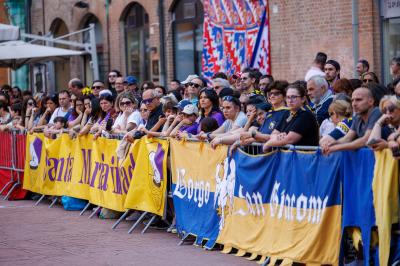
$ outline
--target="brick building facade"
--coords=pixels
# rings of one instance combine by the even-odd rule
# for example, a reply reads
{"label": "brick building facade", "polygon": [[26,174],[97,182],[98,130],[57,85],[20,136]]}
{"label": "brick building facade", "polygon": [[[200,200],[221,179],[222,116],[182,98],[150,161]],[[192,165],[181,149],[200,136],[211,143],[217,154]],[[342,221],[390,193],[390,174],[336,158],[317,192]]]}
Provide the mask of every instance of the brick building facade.
{"label": "brick building facade", "polygon": [[[198,50],[202,42],[201,38],[202,6],[203,0],[87,0],[83,1],[73,0],[44,0],[31,2],[31,33],[36,34],[46,34],[50,32],[58,36],[85,28],[91,22],[96,23],[97,43],[100,66],[101,78],[105,79],[107,72],[111,69],[119,69],[124,74],[134,74],[141,80],[151,80],[157,83],[166,83],[176,76],[183,76],[178,67],[198,70],[201,59],[195,51],[188,59],[196,62],[187,65],[186,62],[176,62],[181,52],[179,42],[183,39],[185,47],[189,44]],[[327,52],[329,58],[338,60],[342,66],[342,77],[353,77],[354,61],[352,11],[352,0],[322,1],[312,0],[306,1],[269,0],[271,56],[271,69],[274,77],[291,81],[303,78],[317,51]],[[385,24],[390,24],[382,14],[382,8],[390,2],[399,2],[399,0],[358,0],[358,20],[359,58],[368,59],[372,70],[387,81],[389,77],[387,65],[392,54],[399,56],[400,48],[395,43],[400,34],[399,27],[394,27],[395,34],[388,37],[394,51],[387,52],[385,41]],[[89,58],[72,58],[68,61],[55,64],[57,90],[71,77],[78,77],[89,83],[92,79],[88,62]],[[163,34],[160,35],[160,26],[163,26]]]}

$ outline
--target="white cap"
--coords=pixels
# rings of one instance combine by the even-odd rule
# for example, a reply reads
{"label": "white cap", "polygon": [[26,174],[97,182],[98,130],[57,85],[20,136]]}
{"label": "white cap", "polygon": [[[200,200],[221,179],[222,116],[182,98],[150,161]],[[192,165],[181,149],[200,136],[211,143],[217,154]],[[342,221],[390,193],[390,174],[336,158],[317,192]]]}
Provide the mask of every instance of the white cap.
{"label": "white cap", "polygon": [[112,92],[111,91],[107,89],[104,89],[100,91],[99,96],[107,95],[107,94],[112,96]]}
{"label": "white cap", "polygon": [[183,81],[180,83],[184,85],[192,81],[193,79],[198,78],[199,78],[199,76],[195,74],[191,74],[193,75],[188,75],[188,77]]}
{"label": "white cap", "polygon": [[191,104],[189,104],[185,106],[182,112],[183,113],[188,115],[192,115],[193,114],[198,115],[198,109],[195,105]]}

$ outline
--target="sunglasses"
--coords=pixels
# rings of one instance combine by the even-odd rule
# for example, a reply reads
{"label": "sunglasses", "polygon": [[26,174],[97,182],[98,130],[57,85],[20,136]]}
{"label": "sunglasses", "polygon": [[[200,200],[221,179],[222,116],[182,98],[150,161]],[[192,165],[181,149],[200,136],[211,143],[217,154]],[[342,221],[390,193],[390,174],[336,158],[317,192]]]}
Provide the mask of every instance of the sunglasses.
{"label": "sunglasses", "polygon": [[370,79],[363,79],[364,84],[365,83],[374,82],[374,80]]}
{"label": "sunglasses", "polygon": [[213,87],[214,90],[218,90],[223,87],[221,86],[217,86]]}
{"label": "sunglasses", "polygon": [[382,109],[382,112],[385,114],[389,112],[389,113],[393,113],[397,107],[393,105],[391,105]]}
{"label": "sunglasses", "polygon": [[146,105],[147,105],[153,102],[154,98],[150,98],[148,99],[142,100],[142,103]]}
{"label": "sunglasses", "polygon": [[200,88],[201,86],[201,85],[194,83],[190,82],[189,84],[188,82],[188,86],[191,86],[196,88]]}
{"label": "sunglasses", "polygon": [[128,106],[132,104],[132,102],[130,101],[126,101],[124,102],[120,102],[120,106]]}
{"label": "sunglasses", "polygon": [[27,105],[32,106],[35,104],[32,102],[28,102]]}
{"label": "sunglasses", "polygon": [[234,97],[229,95],[228,96],[224,96],[222,99],[224,100],[222,101],[229,101],[230,102],[231,100],[232,102]]}
{"label": "sunglasses", "polygon": [[102,86],[92,86],[93,89],[102,89],[104,87]]}

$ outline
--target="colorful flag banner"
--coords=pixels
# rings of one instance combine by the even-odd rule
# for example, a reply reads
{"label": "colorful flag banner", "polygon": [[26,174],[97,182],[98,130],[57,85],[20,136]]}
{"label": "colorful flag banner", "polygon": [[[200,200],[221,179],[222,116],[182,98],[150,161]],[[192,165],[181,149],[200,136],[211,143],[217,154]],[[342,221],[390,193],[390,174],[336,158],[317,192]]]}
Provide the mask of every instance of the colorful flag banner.
{"label": "colorful flag banner", "polygon": [[218,204],[217,197],[219,201],[228,200],[216,196],[224,192],[218,190],[227,179],[224,169],[227,167],[227,146],[218,146],[214,151],[209,144],[189,142],[180,142],[171,138],[171,161],[173,201],[175,210],[177,230],[182,234],[187,233],[197,237],[196,242],[198,245],[202,245],[204,240],[205,248],[212,248],[218,236],[220,219],[216,209]]}
{"label": "colorful flag banner", "polygon": [[[282,258],[285,262],[299,262],[309,264],[338,264],[340,246],[341,214],[340,173],[340,154],[334,154],[328,157],[322,156],[319,152],[279,151],[264,155],[250,156],[239,150],[235,152],[229,164],[228,174],[234,181],[226,183],[228,188],[219,190],[224,191],[219,197],[231,199],[223,202],[220,206],[222,218],[221,230],[217,243],[225,244],[223,252],[229,252],[233,248],[238,249],[238,256],[242,256],[247,253],[251,253],[253,259],[261,254],[262,260],[269,256],[272,262]],[[228,189],[234,185],[234,190]]]}
{"label": "colorful flag banner", "polygon": [[149,212],[163,217],[165,213],[166,201],[167,185],[168,181],[167,176],[167,159],[169,144],[167,140],[163,140],[152,138],[143,137],[140,140],[139,150],[137,155],[136,164],[133,173],[133,178],[130,184],[126,200],[124,205],[126,209],[131,209]]}
{"label": "colorful flag banner", "polygon": [[212,0],[204,2],[203,46],[202,71],[204,76],[209,80],[214,73],[221,71],[231,75],[242,70],[242,68],[250,66],[259,68],[261,72],[265,74],[270,73],[270,53],[269,30],[268,5],[267,0],[258,0],[254,1],[240,0],[222,1],[224,0]]}

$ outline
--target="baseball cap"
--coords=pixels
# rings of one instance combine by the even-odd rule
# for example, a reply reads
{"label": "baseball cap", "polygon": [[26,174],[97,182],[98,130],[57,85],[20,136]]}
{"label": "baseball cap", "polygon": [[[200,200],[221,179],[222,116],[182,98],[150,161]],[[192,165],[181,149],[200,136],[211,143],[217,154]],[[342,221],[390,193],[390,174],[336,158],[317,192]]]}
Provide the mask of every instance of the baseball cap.
{"label": "baseball cap", "polygon": [[188,75],[188,77],[183,81],[180,83],[184,85],[192,81],[193,79],[198,78],[199,78],[199,76],[195,74],[191,74],[193,75]]}
{"label": "baseball cap", "polygon": [[127,76],[124,80],[124,82],[128,83],[128,85],[138,84],[137,83],[137,79],[133,76]]}
{"label": "baseball cap", "polygon": [[179,109],[179,110],[183,110],[185,107],[186,106],[192,103],[191,102],[191,101],[184,99],[185,100],[181,100],[177,105],[173,106]]}
{"label": "baseball cap", "polygon": [[189,104],[185,106],[182,112],[183,113],[188,115],[192,115],[193,114],[198,115],[198,110],[196,106],[192,104]]}

